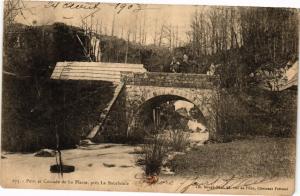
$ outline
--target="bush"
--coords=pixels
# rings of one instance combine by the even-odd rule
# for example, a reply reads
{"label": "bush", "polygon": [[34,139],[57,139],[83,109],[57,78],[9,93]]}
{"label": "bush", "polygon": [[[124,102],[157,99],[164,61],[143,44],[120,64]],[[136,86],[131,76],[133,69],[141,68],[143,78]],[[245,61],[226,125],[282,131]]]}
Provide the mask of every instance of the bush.
{"label": "bush", "polygon": [[142,152],[144,152],[141,156],[141,158],[144,162],[144,170],[147,176],[152,175],[158,175],[160,172],[164,157],[165,157],[168,150],[167,142],[166,138],[155,135],[155,136],[142,146]]}

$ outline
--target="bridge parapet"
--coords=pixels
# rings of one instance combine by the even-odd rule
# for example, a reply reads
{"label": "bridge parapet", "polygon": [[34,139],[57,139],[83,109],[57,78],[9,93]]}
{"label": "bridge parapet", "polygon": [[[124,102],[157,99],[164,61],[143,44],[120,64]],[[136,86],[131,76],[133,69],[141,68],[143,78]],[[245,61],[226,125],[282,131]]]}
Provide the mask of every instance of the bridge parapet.
{"label": "bridge parapet", "polygon": [[203,74],[178,73],[153,72],[138,73],[128,72],[121,72],[121,81],[128,85],[150,86],[169,87],[193,88],[210,89],[216,88],[218,85],[218,78],[215,76],[210,76]]}

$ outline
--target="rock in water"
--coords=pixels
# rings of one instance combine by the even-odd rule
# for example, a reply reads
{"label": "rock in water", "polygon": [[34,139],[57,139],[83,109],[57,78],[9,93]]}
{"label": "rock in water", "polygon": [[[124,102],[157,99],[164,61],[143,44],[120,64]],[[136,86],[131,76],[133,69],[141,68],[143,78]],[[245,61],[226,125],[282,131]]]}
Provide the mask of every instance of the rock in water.
{"label": "rock in water", "polygon": [[47,149],[41,149],[41,150],[35,153],[34,156],[39,157],[54,157],[56,155],[56,151],[55,150]]}
{"label": "rock in water", "polygon": [[104,163],[102,164],[106,167],[115,167],[115,164],[112,164]]}
{"label": "rock in water", "polygon": [[75,168],[74,166],[64,165],[61,166],[56,164],[57,165],[51,165],[50,168],[50,172],[55,173],[69,173],[74,172]]}
{"label": "rock in water", "polygon": [[161,174],[170,175],[175,175],[175,172],[171,171],[171,169],[167,167],[163,167],[161,172],[163,173]]}
{"label": "rock in water", "polygon": [[80,143],[81,146],[92,145],[96,143],[94,143],[90,140],[88,139],[84,139],[86,140],[81,140]]}

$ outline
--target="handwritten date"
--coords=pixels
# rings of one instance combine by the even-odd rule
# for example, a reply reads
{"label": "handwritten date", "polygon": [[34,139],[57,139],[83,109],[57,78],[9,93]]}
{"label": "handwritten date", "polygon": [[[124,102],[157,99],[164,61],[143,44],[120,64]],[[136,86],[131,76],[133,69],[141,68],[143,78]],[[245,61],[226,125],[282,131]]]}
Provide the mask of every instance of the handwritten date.
{"label": "handwritten date", "polygon": [[[59,7],[65,9],[72,9],[77,10],[81,9],[88,10],[101,10],[103,3],[84,3],[68,2],[64,3],[60,2],[47,2],[47,4],[43,7],[47,8],[51,8],[55,9]],[[117,14],[120,14],[122,11],[127,10],[131,10],[134,12],[135,12],[147,9],[146,6],[147,5],[137,4],[130,4],[122,3],[118,3],[116,4],[112,4],[113,8],[116,10]]]}

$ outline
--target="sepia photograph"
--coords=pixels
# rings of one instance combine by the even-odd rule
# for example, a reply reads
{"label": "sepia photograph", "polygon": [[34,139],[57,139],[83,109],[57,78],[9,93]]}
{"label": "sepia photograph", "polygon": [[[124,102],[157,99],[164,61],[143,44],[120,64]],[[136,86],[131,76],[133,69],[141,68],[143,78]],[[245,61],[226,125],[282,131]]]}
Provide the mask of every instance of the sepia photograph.
{"label": "sepia photograph", "polygon": [[0,185],[5,188],[73,190],[132,192],[269,195],[292,195],[295,189],[298,75],[299,55],[299,10],[295,8],[211,5],[120,3],[54,1],[4,0],[3,23],[1,131]]}

